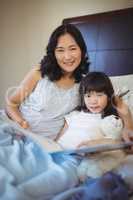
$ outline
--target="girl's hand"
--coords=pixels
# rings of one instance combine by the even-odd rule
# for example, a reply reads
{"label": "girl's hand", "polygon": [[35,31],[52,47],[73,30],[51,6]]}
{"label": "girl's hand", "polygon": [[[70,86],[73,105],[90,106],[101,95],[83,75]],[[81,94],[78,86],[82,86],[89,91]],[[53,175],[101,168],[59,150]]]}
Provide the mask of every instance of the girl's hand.
{"label": "girl's hand", "polygon": [[81,142],[77,147],[77,148],[81,148],[85,146],[87,147],[88,146],[89,147],[94,146],[100,144],[108,144],[117,143],[118,141],[112,139],[106,138],[101,138],[103,139],[90,140]]}
{"label": "girl's hand", "polygon": [[85,141],[81,142],[81,143],[77,145],[77,148],[80,148],[90,146],[90,141]]}

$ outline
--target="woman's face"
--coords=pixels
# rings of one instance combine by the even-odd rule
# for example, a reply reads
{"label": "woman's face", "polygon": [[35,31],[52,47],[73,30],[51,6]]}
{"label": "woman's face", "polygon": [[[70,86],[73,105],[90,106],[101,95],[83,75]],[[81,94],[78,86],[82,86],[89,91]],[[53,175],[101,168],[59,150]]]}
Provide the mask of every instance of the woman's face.
{"label": "woman's face", "polygon": [[92,91],[84,95],[84,98],[85,104],[88,110],[93,113],[100,113],[104,110],[107,105],[108,101],[108,99],[107,95],[103,92],[98,92]]}
{"label": "woman's face", "polygon": [[74,39],[70,34],[66,33],[58,38],[57,47],[56,45],[55,52],[55,56],[58,64],[63,71],[68,74],[72,74],[74,70],[78,67],[81,61],[81,50],[80,48]]}

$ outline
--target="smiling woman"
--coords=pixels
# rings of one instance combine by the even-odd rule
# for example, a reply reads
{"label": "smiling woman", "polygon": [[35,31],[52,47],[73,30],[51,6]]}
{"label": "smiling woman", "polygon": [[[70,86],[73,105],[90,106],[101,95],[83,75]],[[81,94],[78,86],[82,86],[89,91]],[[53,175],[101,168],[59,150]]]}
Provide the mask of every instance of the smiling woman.
{"label": "smiling woman", "polygon": [[79,65],[81,61],[81,52],[80,48],[74,39],[70,34],[66,33],[59,38],[56,49],[55,50],[55,55],[57,62],[60,67],[64,72],[66,74],[71,75],[73,72]]}
{"label": "smiling woman", "polygon": [[82,36],[79,30],[73,25],[68,24],[59,26],[52,34],[49,40],[47,47],[47,51],[39,66],[31,70],[25,78],[20,86],[7,100],[6,112],[12,119],[20,124],[24,128],[28,128],[32,131],[36,133],[50,138],[55,139],[60,130],[64,124],[64,116],[75,108],[78,104],[79,99],[78,94],[79,83],[82,77],[82,75],[88,73],[88,59],[86,56],[86,46]]}

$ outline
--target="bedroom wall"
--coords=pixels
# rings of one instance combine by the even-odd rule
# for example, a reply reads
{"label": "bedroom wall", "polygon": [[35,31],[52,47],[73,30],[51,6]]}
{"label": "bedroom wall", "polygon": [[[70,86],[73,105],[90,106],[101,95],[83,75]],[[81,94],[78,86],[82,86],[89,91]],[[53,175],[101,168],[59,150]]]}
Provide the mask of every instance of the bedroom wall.
{"label": "bedroom wall", "polygon": [[7,89],[17,86],[29,69],[40,61],[45,52],[45,48],[48,39],[51,33],[57,26],[61,24],[62,20],[65,18],[84,15],[114,10],[126,8],[133,7],[133,0],[114,0],[110,1],[104,0],[44,0],[0,0],[0,71],[0,108],[4,108],[4,100]]}

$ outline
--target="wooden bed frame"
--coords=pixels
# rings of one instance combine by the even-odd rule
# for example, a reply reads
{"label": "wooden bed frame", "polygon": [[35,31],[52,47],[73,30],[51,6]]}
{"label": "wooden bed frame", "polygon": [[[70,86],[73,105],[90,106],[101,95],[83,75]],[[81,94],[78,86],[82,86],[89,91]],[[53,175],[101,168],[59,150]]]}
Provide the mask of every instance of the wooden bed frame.
{"label": "wooden bed frame", "polygon": [[91,64],[88,71],[103,71],[111,76],[122,75],[133,74],[133,7],[125,9],[114,11],[83,16],[64,19],[63,24],[71,23],[75,25],[81,32],[85,40],[87,47],[88,54]]}

